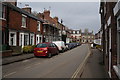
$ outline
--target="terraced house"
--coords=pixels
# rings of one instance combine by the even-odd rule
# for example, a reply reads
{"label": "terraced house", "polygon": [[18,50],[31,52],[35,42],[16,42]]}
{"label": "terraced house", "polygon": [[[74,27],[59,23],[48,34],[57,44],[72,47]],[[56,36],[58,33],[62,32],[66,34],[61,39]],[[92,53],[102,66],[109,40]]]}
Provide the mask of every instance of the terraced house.
{"label": "terraced house", "polygon": [[69,31],[71,34],[71,42],[75,42],[84,43],[82,44],[86,43],[90,43],[90,44],[94,42],[94,36],[93,32],[89,32],[88,29],[85,29],[85,31],[83,33],[82,30],[69,30]]}
{"label": "terraced house", "polygon": [[7,45],[7,46],[9,45],[11,49],[21,49],[21,47],[28,45],[32,45],[42,42],[43,39],[42,35],[43,21],[39,18],[31,14],[31,8],[27,6],[26,7],[21,9],[16,6],[17,4],[17,2],[6,2],[2,3],[2,19],[1,17],[2,23],[2,40],[3,38],[2,43],[3,45]]}
{"label": "terraced house", "polygon": [[68,28],[64,25],[62,24],[62,20],[60,24],[59,19],[60,18],[56,17],[52,18],[50,15],[50,10],[44,10],[44,12],[42,13],[38,13],[35,15],[33,15],[31,11],[32,9],[32,8],[26,5],[24,8],[21,8],[17,7],[17,2],[16,0],[13,2],[2,2],[0,3],[2,6],[2,10],[1,8],[2,15],[0,19],[2,23],[1,25],[2,27],[2,46],[3,52],[2,50],[3,56],[10,56],[16,54],[16,50],[17,50],[17,54],[21,52],[23,47],[27,45],[35,45],[41,42],[49,42],[62,40],[62,41],[66,42],[66,37],[69,41],[67,34],[68,36]]}
{"label": "terraced house", "polygon": [[110,78],[119,78],[120,80],[120,30],[119,28],[120,24],[119,26],[120,22],[120,1],[118,0],[118,2],[109,2],[105,1],[100,3],[100,7],[101,21],[101,28],[103,33],[102,34],[102,45],[104,57],[103,59],[105,66],[106,70],[108,73]]}
{"label": "terraced house", "polygon": [[50,15],[50,11],[48,10],[44,10],[44,12],[42,13],[38,13],[37,15],[38,17],[43,19],[45,22],[43,23],[44,25],[43,31],[44,35],[44,42],[49,42],[59,40],[61,40],[61,35],[59,34],[62,29],[62,25],[61,27],[60,24],[58,20],[58,17],[56,17],[52,18]]}

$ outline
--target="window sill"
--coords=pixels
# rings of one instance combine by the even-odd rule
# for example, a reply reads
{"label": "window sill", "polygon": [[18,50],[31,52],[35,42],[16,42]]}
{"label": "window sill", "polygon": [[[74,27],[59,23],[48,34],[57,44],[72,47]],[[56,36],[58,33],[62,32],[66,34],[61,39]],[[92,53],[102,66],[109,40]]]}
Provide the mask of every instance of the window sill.
{"label": "window sill", "polygon": [[26,26],[21,26],[22,28],[26,28]]}
{"label": "window sill", "polygon": [[0,20],[2,20],[6,21],[6,19],[4,18],[0,18]]}
{"label": "window sill", "polygon": [[120,79],[120,68],[118,66],[114,65],[113,68],[119,79]]}

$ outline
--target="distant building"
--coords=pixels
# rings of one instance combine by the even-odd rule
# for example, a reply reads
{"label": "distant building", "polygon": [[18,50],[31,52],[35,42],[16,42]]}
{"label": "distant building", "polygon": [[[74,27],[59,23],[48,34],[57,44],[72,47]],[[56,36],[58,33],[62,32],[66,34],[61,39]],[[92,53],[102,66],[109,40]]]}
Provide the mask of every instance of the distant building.
{"label": "distant building", "polygon": [[94,41],[94,36],[93,32],[89,32],[86,28],[84,32],[83,32],[80,30],[69,30],[69,31],[71,35],[71,42],[75,42],[84,43],[93,43]]}
{"label": "distant building", "polygon": [[98,33],[95,34],[95,36],[94,43],[98,45],[102,45],[102,30],[101,28],[98,32]]}

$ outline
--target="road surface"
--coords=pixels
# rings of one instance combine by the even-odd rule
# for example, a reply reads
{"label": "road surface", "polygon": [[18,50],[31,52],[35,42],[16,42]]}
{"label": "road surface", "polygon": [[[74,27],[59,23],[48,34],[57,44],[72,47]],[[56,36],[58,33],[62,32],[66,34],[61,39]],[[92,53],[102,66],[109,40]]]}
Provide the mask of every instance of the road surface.
{"label": "road surface", "polygon": [[3,78],[71,78],[78,68],[81,63],[82,63],[86,56],[89,52],[89,46],[88,44],[84,44],[82,45],[77,47],[71,50],[67,51],[63,53],[61,53],[58,55],[56,55],[51,58],[44,58],[46,57],[39,58],[35,58],[37,57],[29,59],[18,62],[13,63],[6,65],[2,66],[3,70],[2,68],[3,72],[2,70],[3,76],[2,74]]}

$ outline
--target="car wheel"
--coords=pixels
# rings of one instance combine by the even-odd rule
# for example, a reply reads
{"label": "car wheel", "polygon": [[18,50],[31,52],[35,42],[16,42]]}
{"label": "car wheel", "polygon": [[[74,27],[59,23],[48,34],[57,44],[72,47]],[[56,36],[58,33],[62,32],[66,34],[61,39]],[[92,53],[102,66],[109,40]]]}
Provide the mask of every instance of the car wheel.
{"label": "car wheel", "polygon": [[51,58],[52,56],[52,54],[50,52],[48,55],[48,58]]}
{"label": "car wheel", "polygon": [[58,56],[59,52],[58,50],[56,54],[57,54]]}

